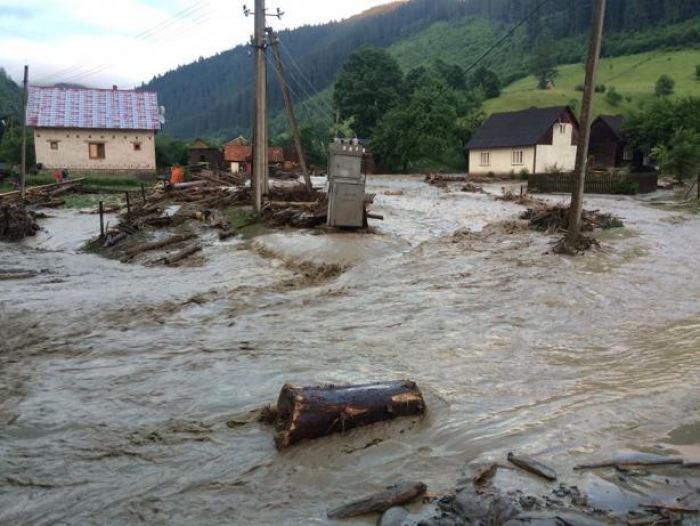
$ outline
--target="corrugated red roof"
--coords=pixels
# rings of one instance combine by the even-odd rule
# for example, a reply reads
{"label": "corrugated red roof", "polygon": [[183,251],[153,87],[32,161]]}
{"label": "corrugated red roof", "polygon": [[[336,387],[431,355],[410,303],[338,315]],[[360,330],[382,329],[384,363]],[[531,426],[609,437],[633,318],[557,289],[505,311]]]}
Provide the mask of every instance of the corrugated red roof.
{"label": "corrugated red roof", "polygon": [[71,88],[30,87],[28,91],[27,115],[27,125],[31,127],[109,129],[152,130],[160,130],[159,113],[156,93],[130,90]]}
{"label": "corrugated red roof", "polygon": [[239,145],[235,144],[227,144],[224,148],[224,160],[228,162],[244,162],[247,156],[252,154],[252,146]]}

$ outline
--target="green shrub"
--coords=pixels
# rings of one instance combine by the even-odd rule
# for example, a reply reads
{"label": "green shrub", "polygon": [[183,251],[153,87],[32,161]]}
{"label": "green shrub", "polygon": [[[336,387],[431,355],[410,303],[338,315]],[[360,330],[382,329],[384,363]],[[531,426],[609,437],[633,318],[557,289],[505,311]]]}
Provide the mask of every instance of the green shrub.
{"label": "green shrub", "polygon": [[529,180],[530,173],[528,169],[526,168],[522,168],[519,173],[519,176],[521,180]]}
{"label": "green shrub", "polygon": [[623,100],[623,96],[619,93],[617,91],[614,87],[610,87],[605,95],[605,99],[610,105],[616,107],[620,105]]}
{"label": "green shrub", "polygon": [[492,178],[494,178],[496,174],[492,171],[490,171],[487,173],[487,177]]}
{"label": "green shrub", "polygon": [[639,189],[637,183],[628,180],[624,180],[613,184],[611,189],[611,193],[615,195],[634,195],[638,193]]}
{"label": "green shrub", "polygon": [[594,89],[595,93],[604,93],[608,90],[607,89],[606,85],[602,84],[598,84],[600,85],[596,85]]}
{"label": "green shrub", "polygon": [[699,64],[695,66],[695,76],[696,80],[700,80],[700,64]]}

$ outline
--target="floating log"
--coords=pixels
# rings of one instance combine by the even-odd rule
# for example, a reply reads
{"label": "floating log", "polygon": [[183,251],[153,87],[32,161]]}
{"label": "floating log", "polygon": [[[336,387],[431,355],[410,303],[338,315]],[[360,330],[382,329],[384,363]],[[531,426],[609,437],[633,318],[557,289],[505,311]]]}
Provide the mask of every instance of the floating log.
{"label": "floating log", "polygon": [[163,260],[166,265],[172,265],[184,259],[197,252],[202,250],[202,246],[198,244],[194,244],[186,247],[172,256],[165,257]]}
{"label": "floating log", "polygon": [[639,507],[658,510],[663,510],[680,513],[699,513],[700,511],[697,507],[691,507],[685,506],[678,504],[669,503],[653,502],[639,502]]}
{"label": "floating log", "polygon": [[170,245],[191,239],[196,236],[193,234],[177,234],[160,241],[143,243],[129,248],[125,251],[125,257],[127,260],[132,258],[140,253],[165,247]]}
{"label": "floating log", "polygon": [[103,246],[105,248],[107,248],[115,245],[124,239],[128,237],[128,233],[126,232],[121,232],[117,234],[109,237],[108,237]]}
{"label": "floating log", "polygon": [[549,480],[557,480],[557,473],[552,469],[538,461],[526,456],[520,455],[515,455],[514,453],[510,452],[507,457],[508,461],[525,470]]}
{"label": "floating log", "polygon": [[679,457],[663,457],[651,455],[642,455],[636,456],[632,455],[615,459],[577,465],[572,469],[576,470],[580,470],[626,466],[648,466],[677,465],[684,464],[684,459]]}
{"label": "floating log", "polygon": [[427,488],[425,484],[421,482],[405,482],[390,487],[384,491],[336,508],[329,510],[327,514],[330,519],[343,519],[360,515],[372,512],[383,512],[392,507],[400,505],[411,501],[424,494]]}
{"label": "floating log", "polygon": [[15,280],[28,279],[36,277],[36,273],[0,273],[0,281],[9,280]]}
{"label": "floating log", "polygon": [[283,386],[277,402],[278,416],[276,426],[277,432],[275,438],[277,448],[281,450],[305,439],[313,439],[365,425],[402,416],[424,414],[425,405],[421,391],[413,381],[390,381],[359,385],[341,386],[297,387],[287,384]]}
{"label": "floating log", "polygon": [[365,216],[369,219],[384,220],[384,216],[383,215],[367,212]]}

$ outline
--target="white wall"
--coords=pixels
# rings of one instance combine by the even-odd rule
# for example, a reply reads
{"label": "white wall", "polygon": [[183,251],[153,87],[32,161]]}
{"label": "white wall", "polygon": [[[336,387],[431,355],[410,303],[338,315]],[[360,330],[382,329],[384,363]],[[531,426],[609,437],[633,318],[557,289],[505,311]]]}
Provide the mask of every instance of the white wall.
{"label": "white wall", "polygon": [[565,133],[560,132],[560,124],[555,124],[553,132],[553,145],[537,145],[536,173],[544,173],[552,169],[556,166],[560,171],[572,171],[575,165],[577,146],[571,144],[572,139],[573,127],[571,124],[561,124]]}
{"label": "white wall", "polygon": [[[469,155],[469,174],[486,174],[491,172],[497,175],[507,175],[512,171],[518,173],[525,168],[531,173],[533,172],[535,159],[535,151],[534,147],[519,147],[515,148],[503,148],[479,150],[479,149],[470,150]],[[522,164],[513,164],[513,151],[523,151]],[[490,161],[488,165],[481,165],[481,152],[490,152]]]}
{"label": "white wall", "polygon": [[[123,170],[156,171],[155,153],[155,132],[151,130],[105,130],[36,128],[34,132],[34,138],[37,163],[42,163],[45,169],[92,170]],[[89,142],[105,143],[105,159],[89,159]],[[52,141],[58,145],[56,149],[51,148]],[[135,149],[134,144],[140,144],[140,150]]]}

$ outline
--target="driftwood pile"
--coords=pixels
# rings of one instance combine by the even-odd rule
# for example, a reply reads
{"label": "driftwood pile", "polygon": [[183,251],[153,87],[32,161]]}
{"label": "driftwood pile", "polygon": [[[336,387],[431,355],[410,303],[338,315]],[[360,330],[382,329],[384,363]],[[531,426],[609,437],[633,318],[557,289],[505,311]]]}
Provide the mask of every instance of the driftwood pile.
{"label": "driftwood pile", "polygon": [[507,190],[504,188],[502,188],[502,195],[495,197],[496,201],[513,202],[519,204],[526,205],[531,204],[534,202],[538,203],[544,206],[545,204],[544,202],[535,198],[530,194],[521,186],[519,193],[511,190]]}
{"label": "driftwood pile", "polygon": [[460,189],[464,192],[473,193],[485,193],[484,189],[482,187],[470,182],[468,182]]}
{"label": "driftwood pile", "polygon": [[197,180],[207,181],[207,182],[217,186],[242,186],[245,182],[245,176],[242,174],[225,171],[209,170],[201,170],[197,171],[193,171],[191,175],[192,179]]}
{"label": "driftwood pile", "polygon": [[458,182],[467,180],[465,176],[448,175],[437,172],[432,172],[424,175],[424,179],[428,184],[442,188],[447,188],[449,182]]}
{"label": "driftwood pile", "polygon": [[[528,220],[530,228],[550,234],[560,233],[568,231],[569,227],[570,206],[561,204],[549,205],[541,202],[537,202],[537,206],[530,208],[520,216],[521,219]],[[580,230],[583,232],[589,232],[598,228],[603,229],[622,227],[623,223],[620,219],[615,217],[610,214],[602,214],[597,210],[593,211],[583,210],[582,214]]]}
{"label": "driftwood pile", "polygon": [[[556,471],[542,462],[526,455],[509,453],[506,462],[492,462],[476,472],[470,482],[463,479],[455,492],[429,493],[425,484],[414,481],[400,483],[373,494],[327,511],[328,518],[341,519],[373,512],[383,514],[377,524],[385,525],[414,524],[437,526],[460,524],[502,525],[514,526],[531,524],[585,526],[600,526],[614,524],[633,526],[681,525],[687,523],[698,524],[696,519],[700,511],[700,491],[692,482],[697,480],[691,472],[689,479],[678,475],[683,470],[697,469],[700,465],[682,458],[639,453],[590,464],[575,466],[573,470],[615,468],[622,487],[634,488],[637,498],[621,499],[617,504],[599,494],[586,494],[576,486],[560,482],[560,476]],[[498,486],[502,476],[512,486],[512,477],[522,477],[523,483],[537,488],[537,496],[519,491],[501,491]],[[423,505],[432,500],[432,510],[421,510],[419,515],[414,515],[402,506],[423,497]],[[667,465],[671,471],[664,472],[663,484],[658,481],[660,473],[652,472]],[[549,493],[542,494],[543,483]],[[434,516],[426,519],[426,511]]]}
{"label": "driftwood pile", "polygon": [[[60,196],[67,193],[76,193],[81,191],[83,178],[65,182],[36,186],[27,187],[25,191],[25,203],[36,207],[49,208],[58,208],[66,203]],[[21,200],[21,191],[13,191],[4,194],[0,194],[0,202],[16,202]]]}
{"label": "driftwood pile", "polygon": [[320,192],[315,189],[308,190],[302,183],[290,186],[277,186],[270,188],[268,199],[261,212],[261,219],[271,226],[290,226],[298,228],[311,228],[325,223],[327,215],[327,195]]}
{"label": "driftwood pile", "polygon": [[25,204],[12,202],[10,203],[0,203],[0,241],[20,241],[26,237],[35,235],[40,228],[36,222],[34,212],[29,211]]}

